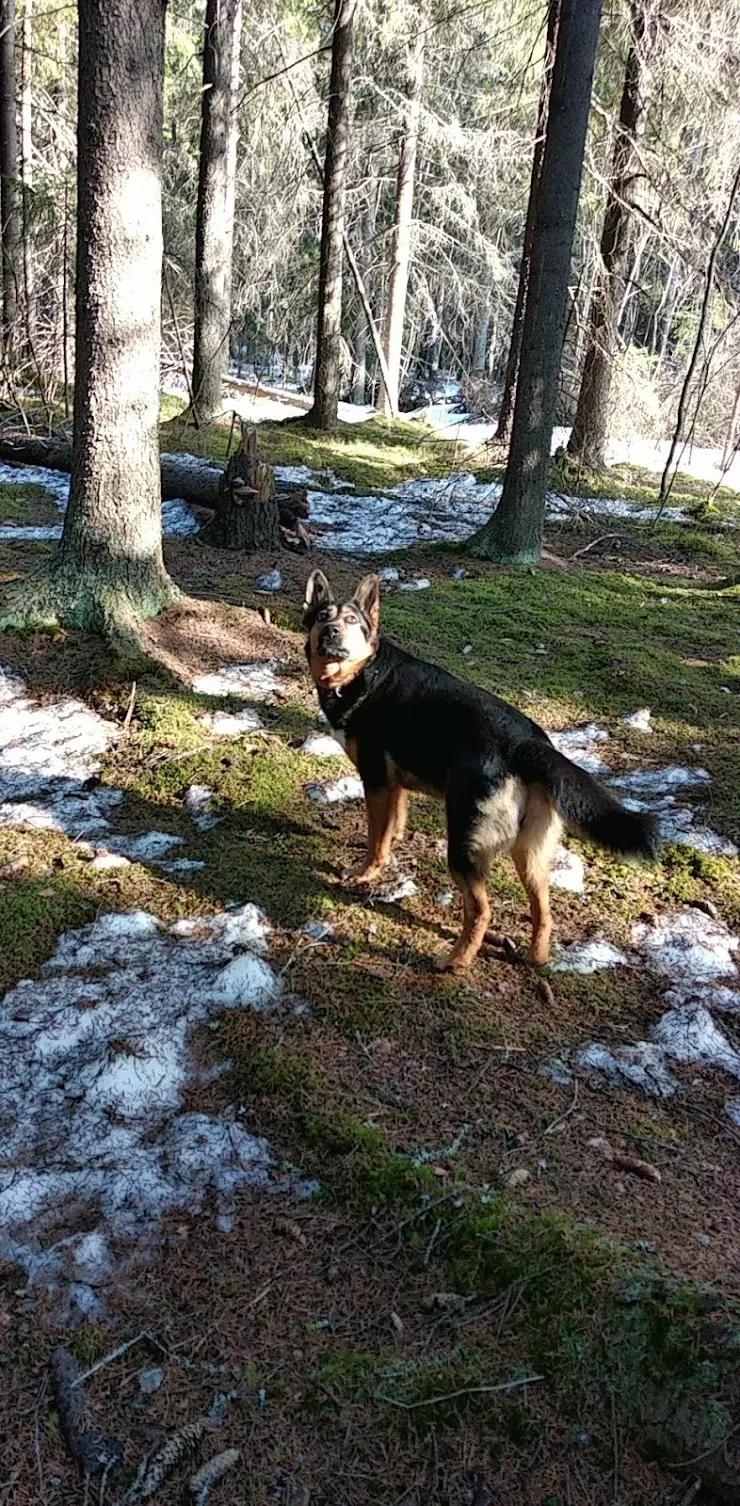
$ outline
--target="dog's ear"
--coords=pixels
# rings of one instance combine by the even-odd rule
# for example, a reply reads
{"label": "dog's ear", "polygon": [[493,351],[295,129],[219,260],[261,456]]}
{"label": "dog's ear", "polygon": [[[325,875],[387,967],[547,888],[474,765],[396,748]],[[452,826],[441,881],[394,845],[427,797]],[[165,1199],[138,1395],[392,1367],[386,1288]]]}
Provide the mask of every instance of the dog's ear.
{"label": "dog's ear", "polygon": [[374,634],[379,633],[380,617],[380,582],[378,576],[374,574],[370,574],[361,581],[354,594],[354,600],[367,620]]}
{"label": "dog's ear", "polygon": [[333,593],[326,577],[321,570],[315,569],[309,577],[306,586],[303,608],[303,623],[306,628],[311,626],[317,612],[323,604],[333,600]]}

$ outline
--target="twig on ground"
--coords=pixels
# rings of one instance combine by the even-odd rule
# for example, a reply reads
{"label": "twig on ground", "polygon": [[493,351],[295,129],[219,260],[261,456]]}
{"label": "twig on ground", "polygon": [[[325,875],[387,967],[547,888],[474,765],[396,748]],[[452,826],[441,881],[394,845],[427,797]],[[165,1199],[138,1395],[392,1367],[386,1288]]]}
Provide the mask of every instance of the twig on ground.
{"label": "twig on ground", "polygon": [[135,705],[137,688],[137,683],[134,679],[132,683],[129,702],[123,725],[123,731],[128,732],[132,718]]}
{"label": "twig on ground", "polygon": [[411,1402],[404,1402],[379,1392],[375,1393],[374,1401],[384,1403],[408,1411],[439,1404],[470,1395],[500,1393],[506,1393],[530,1384],[544,1382],[544,1375],[532,1375],[520,1379],[489,1385],[483,1385],[462,1388],[449,1392]]}
{"label": "twig on ground", "polygon": [[151,1343],[163,1353],[167,1352],[164,1348],[153,1336],[149,1330],[143,1330],[133,1338],[121,1344],[115,1349],[104,1356],[85,1372],[79,1375],[71,1383],[73,1388],[83,1384],[99,1371],[126,1353],[141,1341],[146,1340]]}
{"label": "twig on ground", "polygon": [[85,1477],[99,1475],[121,1460],[124,1449],[118,1440],[104,1436],[100,1429],[91,1424],[83,1391],[79,1386],[79,1369],[76,1359],[69,1351],[60,1346],[53,1353],[50,1364],[50,1373],[61,1432],[69,1452]]}
{"label": "twig on ground", "polygon": [[575,1110],[578,1104],[579,1096],[579,1083],[577,1078],[574,1085],[574,1092],[573,1099],[568,1109],[567,1109],[547,1126],[544,1131],[544,1135],[549,1135],[555,1132],[570,1116]]}
{"label": "twig on ground", "polygon": [[442,1220],[438,1217],[433,1231],[431,1237],[424,1255],[424,1267],[428,1266],[430,1261],[432,1252],[438,1236],[442,1227]]}
{"label": "twig on ground", "polygon": [[603,542],[614,539],[618,540],[620,537],[619,533],[611,532],[600,536],[593,540],[587,545],[580,548],[569,557],[569,563],[581,557],[589,552]]}

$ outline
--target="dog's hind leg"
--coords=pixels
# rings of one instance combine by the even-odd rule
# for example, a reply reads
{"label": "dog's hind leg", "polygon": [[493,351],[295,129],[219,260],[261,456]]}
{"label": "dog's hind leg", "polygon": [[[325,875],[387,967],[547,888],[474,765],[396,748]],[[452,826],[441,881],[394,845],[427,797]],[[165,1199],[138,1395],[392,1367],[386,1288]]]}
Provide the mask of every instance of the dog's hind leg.
{"label": "dog's hind leg", "polygon": [[549,875],[556,848],[562,834],[563,826],[562,820],[542,790],[536,787],[529,788],[524,818],[512,852],[512,857],[529,900],[532,923],[532,938],[529,956],[534,965],[543,966],[548,962],[552,929],[549,893]]}
{"label": "dog's hind leg", "polygon": [[496,852],[511,849],[518,830],[523,808],[523,794],[517,781],[496,768],[490,758],[485,765],[467,767],[457,770],[447,789],[448,858],[451,875],[462,894],[464,911],[463,930],[450,955],[439,963],[440,969],[462,970],[470,966],[480,949],[488,927],[491,913],[486,884],[491,862]]}

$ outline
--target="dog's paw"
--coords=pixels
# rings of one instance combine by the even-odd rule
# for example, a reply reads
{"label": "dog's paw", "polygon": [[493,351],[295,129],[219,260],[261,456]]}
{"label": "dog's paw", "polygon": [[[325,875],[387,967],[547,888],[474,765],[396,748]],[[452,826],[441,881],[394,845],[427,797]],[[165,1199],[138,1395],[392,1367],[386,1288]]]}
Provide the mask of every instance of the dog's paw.
{"label": "dog's paw", "polygon": [[369,866],[364,864],[346,873],[345,882],[351,887],[363,887],[371,885],[378,880],[382,872],[381,868],[376,865]]}

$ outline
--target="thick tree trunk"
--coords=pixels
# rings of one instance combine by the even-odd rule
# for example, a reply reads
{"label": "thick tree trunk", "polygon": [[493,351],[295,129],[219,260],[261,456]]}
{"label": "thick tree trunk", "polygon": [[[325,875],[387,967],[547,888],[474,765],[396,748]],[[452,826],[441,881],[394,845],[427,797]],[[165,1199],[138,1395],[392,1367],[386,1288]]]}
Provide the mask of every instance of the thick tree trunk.
{"label": "thick tree trunk", "polygon": [[242,11],[242,0],[207,0],[203,52],[203,82],[196,234],[194,355],[192,383],[195,419],[202,423],[222,411],[222,376],[228,368],[237,144],[237,101]]}
{"label": "thick tree trunk", "polygon": [[256,428],[243,426],[241,443],[230,459],[221,479],[215,517],[205,540],[217,547],[248,552],[280,549],[282,543],[279,526],[279,515],[273,471],[260,457]]}
{"label": "thick tree trunk", "polygon": [[529,194],[517,291],[501,402],[495,439],[505,443],[510,439],[515,397],[520,365],[526,297],[530,279],[533,239],[548,117],[551,85],[561,6],[561,0],[549,0],[545,58],[536,125]]}
{"label": "thick tree trunk", "polygon": [[349,103],[357,0],[336,0],[334,25],[325,164],[319,283],[317,339],[313,404],[308,421],[319,430],[331,431],[337,428],[340,385],[340,356],[345,198],[348,150]]}
{"label": "thick tree trunk", "polygon": [[562,0],[551,88],[549,114],[532,243],[531,270],[525,308],[519,379],[517,385],[511,444],[501,500],[495,514],[471,542],[472,553],[511,563],[534,563],[540,558],[550,453],[568,302],[568,286],[601,13],[601,0]]}
{"label": "thick tree trunk", "polygon": [[406,108],[399,154],[394,225],[384,333],[384,349],[390,382],[381,381],[377,405],[379,412],[392,417],[398,410],[403,344],[403,333],[411,256],[413,202],[423,80],[425,36],[422,5],[417,3],[416,25],[417,31],[407,50]]}
{"label": "thick tree trunk", "polygon": [[649,48],[650,0],[636,1],[631,8],[632,34],[628,53],[612,162],[611,178],[600,245],[600,260],[589,312],[587,345],[575,420],[568,445],[568,452],[593,469],[604,467],[608,433],[609,403],[618,337],[617,330],[618,315],[632,243],[633,221],[630,198],[637,168],[635,149],[646,107],[646,52]]}
{"label": "thick tree trunk", "polygon": [[59,553],[44,576],[24,582],[3,614],[3,621],[62,621],[135,642],[137,623],[178,599],[179,593],[165,572],[162,558],[158,430],[162,236],[161,173],[165,0],[80,0],[78,86],[78,205],[74,430],[71,491]]}
{"label": "thick tree trunk", "polygon": [[7,354],[17,341],[17,321],[20,289],[22,284],[22,215],[18,173],[18,137],[16,117],[15,27],[16,9],[15,0],[0,0],[0,217],[1,221],[3,306],[2,321],[3,344]]}
{"label": "thick tree trunk", "polygon": [[[355,331],[354,348],[354,370],[351,395],[353,404],[364,405],[366,401],[368,369],[368,325],[362,302],[358,300],[359,304]],[[361,238],[356,258],[358,266],[366,291],[370,272],[371,258],[371,247],[375,231],[375,204],[365,210],[361,217]]]}

